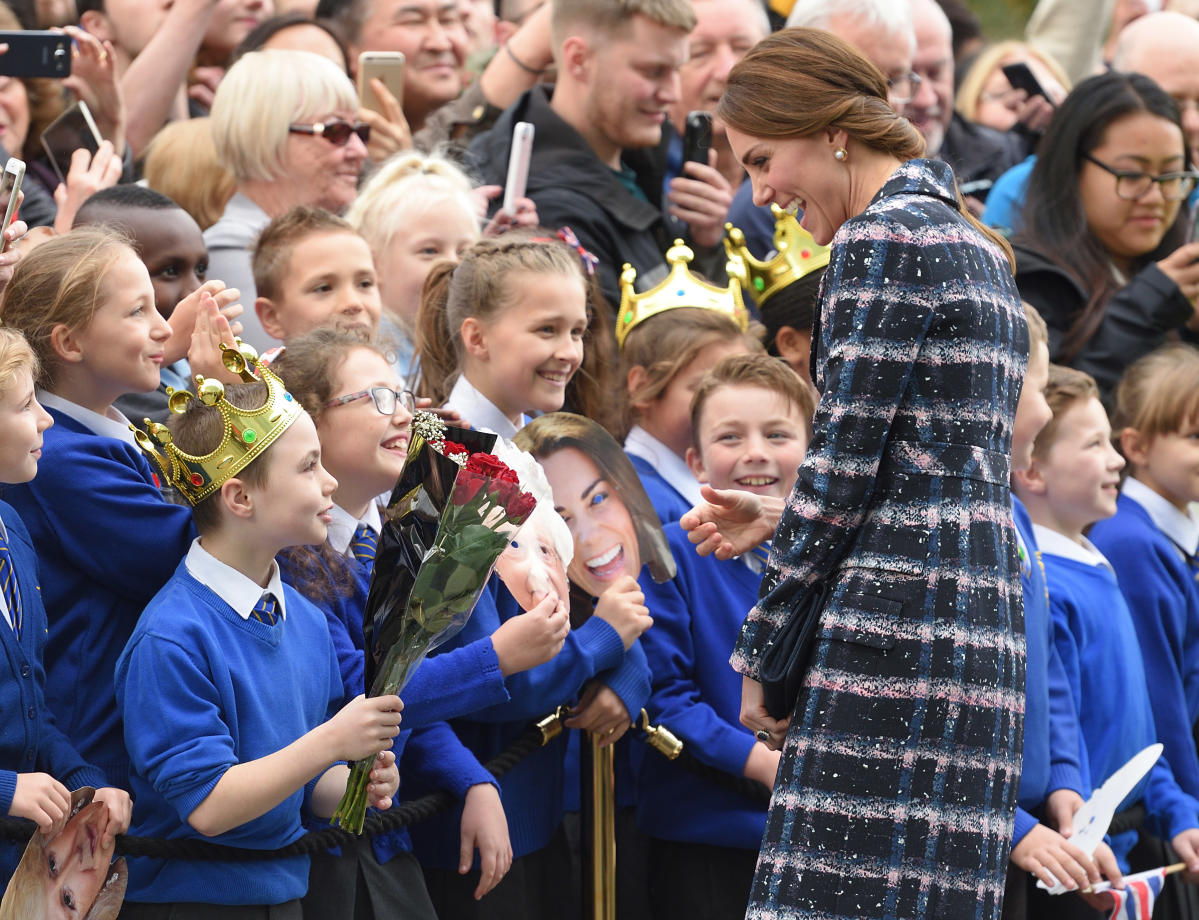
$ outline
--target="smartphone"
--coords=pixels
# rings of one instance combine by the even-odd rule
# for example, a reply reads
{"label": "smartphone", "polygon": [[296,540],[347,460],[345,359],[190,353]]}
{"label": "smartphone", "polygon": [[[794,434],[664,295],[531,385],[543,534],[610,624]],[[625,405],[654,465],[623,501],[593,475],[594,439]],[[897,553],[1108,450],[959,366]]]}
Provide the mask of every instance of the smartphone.
{"label": "smartphone", "polygon": [[65,183],[72,155],[77,148],[84,147],[94,155],[100,146],[101,137],[86,103],[80,100],[69,107],[44,130],[40,140],[49,160],[60,182]]}
{"label": "smartphone", "polygon": [[1052,104],[1051,100],[1027,64],[1022,62],[1004,65],[1001,69],[1013,89],[1024,90],[1030,98],[1040,95]]}
{"label": "smartphone", "polygon": [[517,122],[514,127],[510,151],[502,211],[511,217],[516,217],[516,200],[525,196],[534,135],[534,125],[526,122]]}
{"label": "smartphone", "polygon": [[697,110],[689,113],[686,118],[683,139],[683,162],[696,162],[708,165],[709,160],[708,156],[712,138],[712,116],[709,112]]}
{"label": "smartphone", "polygon": [[402,103],[405,59],[404,54],[399,52],[384,52],[366,51],[359,54],[357,75],[359,99],[361,106],[383,115],[383,107],[370,84],[372,78],[379,78],[386,88],[397,101]]}
{"label": "smartphone", "polygon": [[[6,230],[12,223],[16,216],[21,187],[26,168],[24,161],[16,158],[9,158],[5,166],[0,183],[0,199],[7,202],[3,223],[0,227],[0,231]],[[0,252],[6,251],[9,244],[7,238],[0,236]]]}
{"label": "smartphone", "polygon": [[71,39],[62,33],[47,31],[0,31],[0,43],[8,43],[8,51],[0,57],[0,76],[63,78],[71,74]]}

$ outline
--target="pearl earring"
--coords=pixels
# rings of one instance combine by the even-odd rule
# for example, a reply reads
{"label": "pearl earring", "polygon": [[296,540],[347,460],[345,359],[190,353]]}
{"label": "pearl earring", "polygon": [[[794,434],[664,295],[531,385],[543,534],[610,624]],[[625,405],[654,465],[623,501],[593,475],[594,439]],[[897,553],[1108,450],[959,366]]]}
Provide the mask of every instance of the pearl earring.
{"label": "pearl earring", "polygon": [[834,156],[837,160],[842,162],[846,160],[848,156],[848,151],[844,148],[837,148],[834,152]]}

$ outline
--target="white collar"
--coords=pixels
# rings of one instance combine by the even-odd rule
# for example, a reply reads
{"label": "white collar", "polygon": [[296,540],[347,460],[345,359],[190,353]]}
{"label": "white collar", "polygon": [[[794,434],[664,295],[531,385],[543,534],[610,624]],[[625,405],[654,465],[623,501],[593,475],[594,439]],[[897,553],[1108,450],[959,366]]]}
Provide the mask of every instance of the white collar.
{"label": "white collar", "polygon": [[1199,522],[1193,510],[1189,513],[1184,513],[1155,491],[1130,475],[1125,481],[1121,490],[1122,494],[1142,506],[1154,523],[1166,536],[1190,555],[1195,555],[1199,550]]}
{"label": "white collar", "polygon": [[128,418],[114,407],[110,406],[106,414],[102,415],[59,396],[38,388],[37,399],[43,407],[55,409],[87,428],[95,434],[120,440],[136,448],[138,446]]}
{"label": "white collar", "polygon": [[[8,607],[4,592],[0,590],[0,613],[2,613],[4,620],[8,623],[9,627],[15,629],[15,625],[13,621],[11,612]],[[0,519],[0,537],[6,542],[8,542],[8,535],[2,519]],[[10,545],[10,554],[9,552],[10,563],[13,567],[14,576],[15,578],[15,562],[13,559]]]}
{"label": "white collar", "polygon": [[338,553],[345,556],[352,555],[350,547],[354,533],[361,524],[371,528],[377,536],[381,533],[381,516],[378,504],[372,500],[363,519],[355,519],[339,505],[334,504],[331,513],[332,518],[328,526],[328,543]]}
{"label": "white collar", "polygon": [[674,453],[670,448],[639,425],[635,425],[629,432],[625,440],[624,447],[625,451],[646,461],[693,507],[702,501],[700,484],[684,460]]}
{"label": "white collar", "polygon": [[270,579],[266,588],[260,586],[247,576],[218,559],[201,546],[200,538],[196,538],[191,545],[185,560],[187,571],[197,580],[212,590],[244,620],[249,620],[255,606],[264,593],[271,592],[277,603],[277,612],[281,619],[286,619],[283,585],[277,563],[272,559]]}
{"label": "white collar", "polygon": [[519,426],[513,426],[512,422],[485,396],[466,379],[465,375],[459,375],[443,408],[455,410],[475,429],[494,433],[510,440],[527,422],[527,417],[522,415]]}
{"label": "white collar", "polygon": [[1053,555],[1093,566],[1102,566],[1115,573],[1111,564],[1095,546],[1084,536],[1079,543],[1060,533],[1042,525],[1034,523],[1034,535],[1042,555]]}

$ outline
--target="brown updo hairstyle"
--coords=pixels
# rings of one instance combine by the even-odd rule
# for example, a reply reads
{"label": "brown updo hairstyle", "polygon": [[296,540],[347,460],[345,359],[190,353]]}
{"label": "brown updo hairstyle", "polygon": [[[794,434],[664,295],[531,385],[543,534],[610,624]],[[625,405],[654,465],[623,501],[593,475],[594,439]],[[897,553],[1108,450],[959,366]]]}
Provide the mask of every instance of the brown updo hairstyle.
{"label": "brown updo hairstyle", "polygon": [[[779,31],[759,42],[733,67],[716,113],[719,118],[739,131],[754,137],[780,139],[810,137],[830,127],[844,130],[853,139],[874,150],[904,161],[925,156],[925,141],[911,122],[896,113],[889,103],[886,80],[878,68],[844,40],[822,29],[792,28]],[[958,192],[959,209],[969,222],[1002,250],[1014,267],[1014,258],[1008,242],[974,218]]]}

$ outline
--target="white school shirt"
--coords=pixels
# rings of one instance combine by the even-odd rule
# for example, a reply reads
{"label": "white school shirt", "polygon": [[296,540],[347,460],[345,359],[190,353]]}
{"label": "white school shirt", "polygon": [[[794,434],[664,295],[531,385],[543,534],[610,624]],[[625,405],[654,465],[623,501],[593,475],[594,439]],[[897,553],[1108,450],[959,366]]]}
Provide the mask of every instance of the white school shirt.
{"label": "white school shirt", "polygon": [[130,421],[122,412],[110,406],[106,414],[102,415],[52,393],[39,389],[37,393],[37,400],[43,407],[57,410],[96,434],[120,440],[138,449],[138,446]]}
{"label": "white school shirt", "polygon": [[[0,591],[0,612],[2,612],[5,620],[14,631],[16,627],[13,618],[12,613],[9,609],[6,598],[3,591]],[[8,538],[7,530],[1,518],[0,520],[0,536],[7,544]],[[9,559],[13,569],[13,576],[15,580],[15,570],[14,559],[12,555],[10,546]]]}
{"label": "white school shirt", "polygon": [[468,381],[464,376],[460,374],[443,408],[455,410],[475,429],[497,434],[509,440],[529,421],[527,416],[522,415],[518,426],[514,426],[501,410]]}
{"label": "white school shirt", "polygon": [[1192,507],[1191,512],[1185,514],[1158,493],[1130,475],[1125,481],[1121,490],[1122,494],[1135,501],[1144,508],[1154,523],[1166,536],[1187,553],[1193,556],[1199,551],[1199,522]]}
{"label": "white school shirt", "polygon": [[1104,555],[1084,536],[1079,543],[1060,533],[1044,526],[1034,523],[1034,535],[1041,553],[1058,556],[1092,566],[1103,566],[1114,574],[1114,569]]}
{"label": "white school shirt", "polygon": [[270,577],[266,587],[261,586],[243,573],[216,558],[201,546],[199,537],[192,542],[185,560],[187,571],[197,580],[212,590],[223,600],[244,620],[249,620],[255,606],[263,594],[269,592],[274,596],[277,604],[277,615],[282,619],[286,618],[283,587],[278,564],[272,559]]}
{"label": "white school shirt", "polygon": [[626,453],[640,458],[651,464],[656,470],[690,505],[694,506],[703,501],[700,489],[700,484],[684,460],[662,442],[652,435],[639,425],[635,425],[629,432],[624,443],[624,449]]}
{"label": "white school shirt", "polygon": [[381,534],[381,516],[378,504],[372,500],[365,516],[361,519],[355,519],[339,505],[334,504],[331,513],[331,520],[328,526],[328,542],[336,552],[344,556],[352,556],[351,545],[354,533],[361,524],[371,528],[377,536]]}

